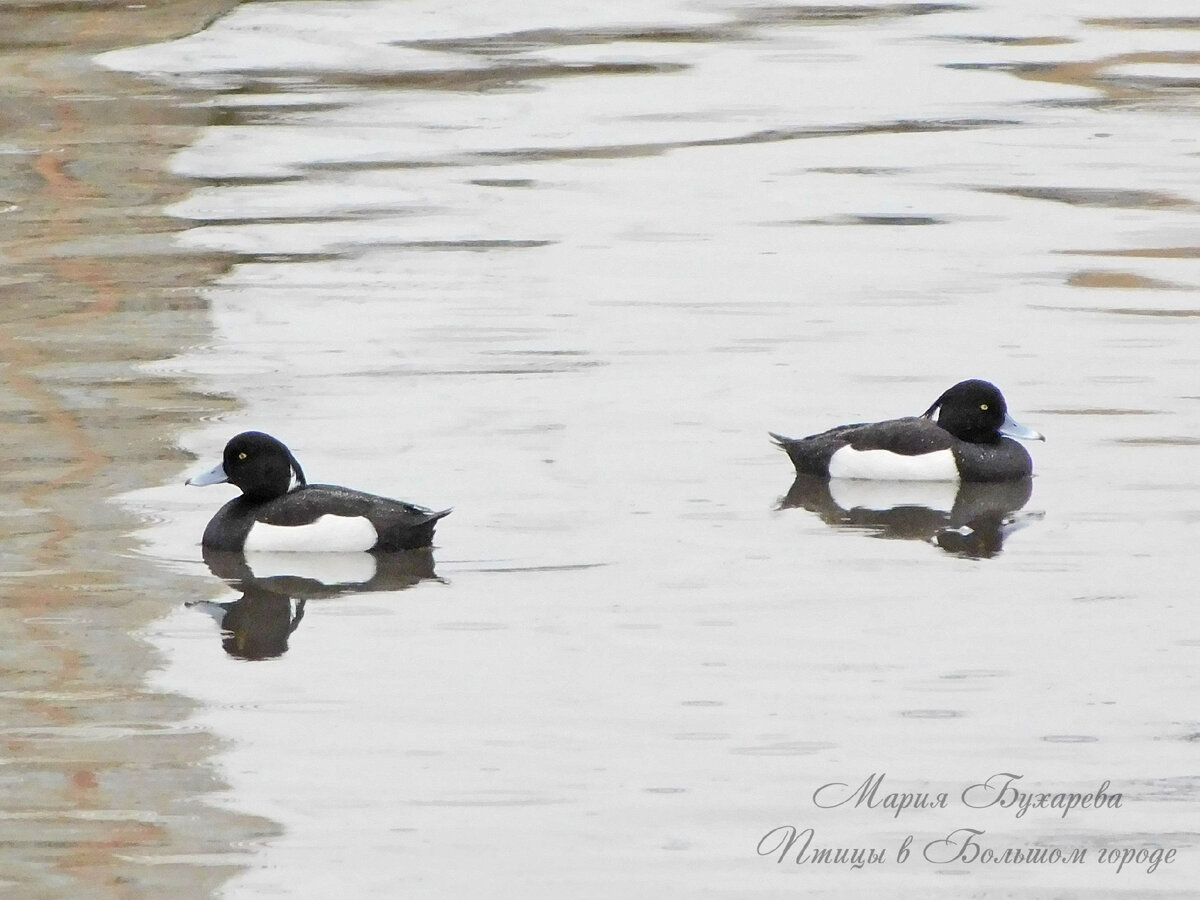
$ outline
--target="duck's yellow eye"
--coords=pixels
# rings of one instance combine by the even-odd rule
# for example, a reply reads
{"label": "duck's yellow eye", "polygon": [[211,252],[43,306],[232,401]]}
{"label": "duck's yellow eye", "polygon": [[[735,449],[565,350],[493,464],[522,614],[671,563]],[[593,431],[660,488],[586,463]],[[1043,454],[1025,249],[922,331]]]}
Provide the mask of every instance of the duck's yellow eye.
{"label": "duck's yellow eye", "polygon": [[243,460],[247,459],[247,455],[248,456],[246,452],[239,452],[238,457],[239,460]]}
{"label": "duck's yellow eye", "polygon": [[982,403],[979,408],[983,411],[987,411],[989,407],[987,403]]}

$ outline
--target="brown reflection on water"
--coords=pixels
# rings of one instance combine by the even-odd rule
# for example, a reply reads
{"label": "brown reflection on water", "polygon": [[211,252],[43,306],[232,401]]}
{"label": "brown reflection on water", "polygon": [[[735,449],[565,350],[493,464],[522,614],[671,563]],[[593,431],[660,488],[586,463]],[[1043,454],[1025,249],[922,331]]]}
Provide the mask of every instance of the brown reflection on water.
{"label": "brown reflection on water", "polygon": [[680,149],[748,145],[833,137],[865,136],[880,134],[908,134],[950,132],[1015,124],[1006,120],[979,119],[901,120],[821,127],[756,131],[730,137],[708,138],[640,144],[560,148],[542,148],[483,152],[463,161],[473,163],[502,161],[531,162],[548,160],[607,159],[657,155]]}
{"label": "brown reflection on water", "polygon": [[[1004,70],[1021,79],[1084,88],[1097,92],[1095,100],[1071,101],[1064,105],[1091,107],[1102,110],[1125,106],[1192,110],[1200,93],[1200,79],[1135,74],[1117,71],[1123,67],[1150,66],[1200,66],[1200,52],[1164,50],[1114,54],[1095,59],[1031,64],[967,64],[961,68],[994,68]],[[1033,200],[1044,200],[1080,208],[1196,213],[1200,206],[1194,199],[1167,191],[1132,186],[1123,188],[1070,185],[1008,185],[976,187],[979,191]],[[1069,287],[1105,291],[1192,291],[1198,285],[1119,269],[1083,268],[1066,274],[1065,282]],[[1200,254],[1200,248],[1184,246],[1080,249],[1051,249],[1053,253],[1084,257],[1157,260],[1191,259]],[[1175,17],[1081,18],[1084,27],[1124,30],[1168,29],[1180,30],[1197,28],[1200,19]],[[1117,308],[1074,307],[1075,311],[1137,316],[1194,317],[1196,310],[1129,306]]]}
{"label": "brown reflection on water", "polygon": [[1172,30],[1193,29],[1200,29],[1200,17],[1154,17],[1147,16],[1124,18],[1120,17],[1110,18],[1092,18],[1083,20],[1084,24],[1095,26],[1123,29],[1168,29]]}
{"label": "brown reflection on water", "polygon": [[1139,65],[1200,65],[1200,54],[1186,51],[1155,51],[1120,54],[1092,60],[1039,64],[1018,64],[1005,67],[1019,78],[1051,84],[1083,86],[1097,91],[1103,96],[1095,100],[1083,101],[1082,105],[1099,106],[1121,103],[1138,103],[1162,99],[1163,90],[1197,85],[1174,85],[1170,79],[1153,78],[1116,74],[1113,70],[1119,67]]}
{"label": "brown reflection on water", "polygon": [[1120,209],[1172,209],[1194,212],[1200,210],[1200,205],[1188,199],[1160,192],[1131,189],[1127,190],[1072,187],[1032,187],[1006,186],[980,188],[986,192],[1031,199],[1042,199],[1060,202],[1071,206]]}
{"label": "brown reflection on water", "polygon": [[967,43],[978,43],[1017,47],[1055,46],[1074,43],[1072,39],[1060,36],[1013,37],[996,35],[953,35],[946,39]]}
{"label": "brown reflection on water", "polygon": [[734,19],[705,25],[652,27],[614,26],[609,27],[570,29],[547,27],[476,37],[403,41],[397,45],[414,48],[481,55],[487,57],[516,54],[549,47],[590,46],[622,42],[645,43],[707,43],[754,40],[756,26],[797,25],[815,26],[878,21],[968,10],[973,7],[963,4],[920,3],[844,6],[816,5],[790,5],[751,7],[731,11]]}
{"label": "brown reflection on water", "polygon": [[1071,250],[1059,251],[1066,255],[1084,255],[1102,257],[1142,258],[1147,259],[1190,259],[1200,257],[1200,247],[1168,247],[1164,248],[1139,248],[1096,250],[1081,251]]}
{"label": "brown reflection on water", "polygon": [[146,687],[157,660],[137,633],[195,587],[189,580],[162,572],[132,555],[132,520],[111,500],[116,494],[172,477],[183,461],[173,442],[180,428],[229,405],[224,399],[189,394],[177,382],[139,374],[138,362],[163,358],[208,337],[208,325],[192,288],[228,267],[228,259],[182,256],[168,244],[175,225],[157,212],[186,187],[163,176],[166,156],[188,141],[207,114],[89,65],[87,55],[110,47],[190,33],[235,4],[226,0],[133,4],[28,3],[0,10],[3,55],[0,70],[8,151],[0,159],[5,268],[0,307],[0,588],[4,596],[0,617],[7,635],[0,717],[6,767],[5,811],[0,820],[0,881],[26,896],[94,896],[112,892],[152,896],[208,896],[240,866],[230,849],[272,832],[271,823],[206,807],[202,798],[221,785],[205,760],[216,747],[210,734],[185,725],[192,703]]}
{"label": "brown reflection on water", "polygon": [[803,4],[768,7],[752,7],[737,13],[744,20],[758,24],[784,24],[815,25],[849,23],[860,23],[973,10],[973,5],[953,3],[899,3],[893,4],[831,5]]}
{"label": "brown reflection on water", "polygon": [[1114,289],[1188,290],[1191,286],[1172,282],[1128,272],[1083,270],[1068,275],[1067,284],[1076,287]]}

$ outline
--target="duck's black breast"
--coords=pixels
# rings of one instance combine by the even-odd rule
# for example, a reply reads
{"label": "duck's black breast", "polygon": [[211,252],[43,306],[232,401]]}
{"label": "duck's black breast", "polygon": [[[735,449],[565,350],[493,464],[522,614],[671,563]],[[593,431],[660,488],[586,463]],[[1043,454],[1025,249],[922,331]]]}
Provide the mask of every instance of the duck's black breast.
{"label": "duck's black breast", "polygon": [[243,495],[228,502],[218,510],[206,527],[202,539],[202,546],[213,550],[228,551],[239,551],[244,548],[245,541],[255,521],[255,510],[264,504],[252,501]]}
{"label": "duck's black breast", "polygon": [[255,501],[244,496],[236,498],[223,506],[208,524],[202,540],[203,546],[215,550],[239,551],[245,548],[247,539],[256,524],[298,529],[298,533],[324,516],[365,519],[376,531],[375,544],[361,549],[385,551],[416,549],[430,546],[436,521],[447,514],[449,510],[435,512],[422,507],[334,485],[308,485],[264,501]]}
{"label": "duck's black breast", "polygon": [[999,437],[996,441],[979,443],[954,440],[952,449],[962,480],[976,482],[1003,482],[1027,477],[1032,474],[1032,459],[1026,448],[1016,441],[1006,437]]}

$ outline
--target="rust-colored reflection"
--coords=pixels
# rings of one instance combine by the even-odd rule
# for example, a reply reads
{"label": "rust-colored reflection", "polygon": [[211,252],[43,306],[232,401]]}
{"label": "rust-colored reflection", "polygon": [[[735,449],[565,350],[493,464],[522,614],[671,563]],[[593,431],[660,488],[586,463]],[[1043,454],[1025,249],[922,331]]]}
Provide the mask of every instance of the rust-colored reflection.
{"label": "rust-colored reflection", "polygon": [[117,493],[167,478],[181,465],[173,438],[184,424],[225,404],[221,399],[187,394],[184,383],[139,375],[135,367],[203,338],[208,324],[192,290],[228,265],[226,260],[162,253],[174,224],[158,211],[188,188],[164,176],[166,157],[190,138],[206,113],[174,105],[168,96],[88,65],[89,55],[111,47],[187,34],[236,4],[229,0],[134,4],[25,3],[1,10],[0,107],[11,152],[0,157],[0,188],[6,268],[0,302],[0,515],[2,618],[7,638],[1,726],[8,779],[0,879],[23,896],[92,896],[110,890],[116,895],[208,896],[237,868],[229,862],[205,866],[203,858],[271,830],[269,824],[206,807],[202,797],[218,785],[204,761],[214,748],[209,734],[180,727],[191,710],[186,700],[147,689],[144,681],[157,662],[136,632],[163,613],[164,600],[190,588],[185,580],[153,570],[129,555],[132,522],[110,499]]}
{"label": "rust-colored reflection", "polygon": [[[1113,54],[1094,59],[1030,64],[1024,63],[982,67],[1003,69],[1024,80],[1079,87],[1097,91],[1096,99],[1068,103],[1073,106],[1091,106],[1101,109],[1126,106],[1173,109],[1183,103],[1194,105],[1200,83],[1193,79],[1153,77],[1129,71],[1136,66],[1200,66],[1200,52],[1167,50]],[[1070,185],[1046,185],[980,186],[977,190],[1027,199],[1050,201],[1076,207],[1194,213],[1200,206],[1188,197],[1131,184],[1123,188]],[[1137,272],[1089,267],[1066,274],[1065,283],[1071,287],[1095,290],[1192,291],[1197,285],[1154,277]],[[1200,254],[1200,248],[1171,246],[1055,250],[1060,254],[1099,258],[1145,259],[1191,259]],[[1200,18],[1148,17],[1087,18],[1080,21],[1085,27],[1124,30],[1170,29],[1177,30],[1200,28]],[[1101,310],[1120,314],[1190,316],[1192,311],[1125,308]]]}

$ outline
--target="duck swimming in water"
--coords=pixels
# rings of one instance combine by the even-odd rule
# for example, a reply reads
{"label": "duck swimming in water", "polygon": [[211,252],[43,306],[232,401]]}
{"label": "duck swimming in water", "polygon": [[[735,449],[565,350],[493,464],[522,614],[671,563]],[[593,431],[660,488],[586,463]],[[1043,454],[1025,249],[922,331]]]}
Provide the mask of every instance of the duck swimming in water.
{"label": "duck swimming in water", "polygon": [[228,551],[397,551],[430,547],[436,522],[452,510],[433,511],[419,506],[339,486],[308,483],[297,460],[283,443],[266,433],[251,431],[234,436],[225,446],[222,463],[206,473],[188,480],[188,484],[201,486],[228,482],[242,489],[242,495],[226,503],[208,523],[201,542],[206,549]]}
{"label": "duck swimming in water", "polygon": [[1045,440],[1044,435],[1016,423],[1008,414],[1005,400],[999,389],[987,381],[972,379],[951,386],[920,416],[841,426],[799,440],[770,433],[775,442],[789,454],[798,474],[832,478],[896,480],[995,482],[1018,479],[1032,475],[1032,459],[1024,447],[1011,438]]}

